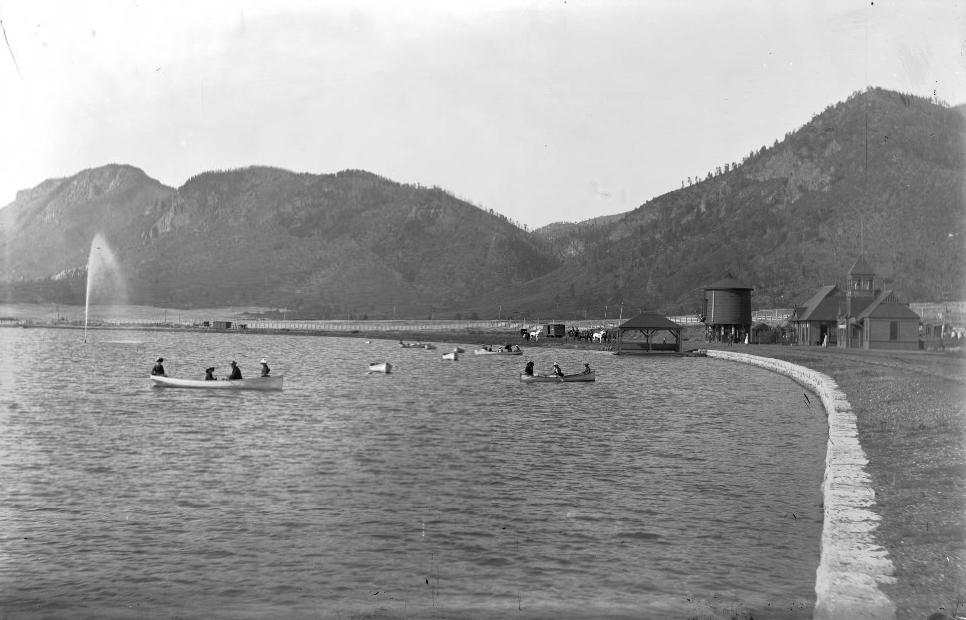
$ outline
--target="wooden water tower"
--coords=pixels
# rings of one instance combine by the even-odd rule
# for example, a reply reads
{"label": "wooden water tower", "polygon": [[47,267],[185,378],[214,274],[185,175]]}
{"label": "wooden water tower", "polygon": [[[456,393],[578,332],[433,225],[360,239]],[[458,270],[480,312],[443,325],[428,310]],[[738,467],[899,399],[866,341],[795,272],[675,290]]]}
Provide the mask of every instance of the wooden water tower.
{"label": "wooden water tower", "polygon": [[745,337],[750,334],[752,323],[751,296],[753,288],[734,279],[729,272],[727,277],[712,284],[704,287],[704,319],[708,340],[715,342],[744,342]]}

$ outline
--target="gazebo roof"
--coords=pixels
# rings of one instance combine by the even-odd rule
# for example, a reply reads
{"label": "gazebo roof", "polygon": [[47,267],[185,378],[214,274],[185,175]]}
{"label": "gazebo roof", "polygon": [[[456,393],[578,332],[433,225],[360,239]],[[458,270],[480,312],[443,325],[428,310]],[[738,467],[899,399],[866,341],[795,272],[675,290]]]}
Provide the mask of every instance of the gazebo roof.
{"label": "gazebo roof", "polygon": [[703,287],[703,290],[755,290],[750,286],[736,280],[729,274],[727,277],[712,284]]}
{"label": "gazebo roof", "polygon": [[679,330],[684,328],[682,326],[655,312],[643,312],[619,325],[619,329],[645,329],[668,330]]}

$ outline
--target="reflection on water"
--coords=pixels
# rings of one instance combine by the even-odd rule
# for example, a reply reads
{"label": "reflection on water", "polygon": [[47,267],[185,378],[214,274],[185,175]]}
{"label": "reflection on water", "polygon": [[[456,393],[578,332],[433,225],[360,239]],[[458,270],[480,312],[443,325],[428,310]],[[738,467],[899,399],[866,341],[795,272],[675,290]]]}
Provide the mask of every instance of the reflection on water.
{"label": "reflection on water", "polygon": [[[86,346],[76,330],[1,329],[0,342],[0,518],[5,526],[0,555],[0,606],[8,617],[266,618],[413,617],[705,617],[752,610],[755,617],[809,617],[822,522],[820,488],[827,426],[821,409],[805,407],[798,385],[765,370],[704,358],[631,358],[571,350],[541,349],[523,357],[470,356],[443,362],[438,351],[406,350],[382,340],[201,333],[95,332]],[[231,358],[253,376],[262,356],[287,380],[283,393],[213,392],[151,388],[146,375],[158,354],[172,376],[201,378],[211,364],[223,375]],[[598,382],[524,385],[517,378],[528,358],[543,372],[555,361],[571,371],[590,361],[598,373]],[[367,374],[369,361],[392,361],[394,374]]]}

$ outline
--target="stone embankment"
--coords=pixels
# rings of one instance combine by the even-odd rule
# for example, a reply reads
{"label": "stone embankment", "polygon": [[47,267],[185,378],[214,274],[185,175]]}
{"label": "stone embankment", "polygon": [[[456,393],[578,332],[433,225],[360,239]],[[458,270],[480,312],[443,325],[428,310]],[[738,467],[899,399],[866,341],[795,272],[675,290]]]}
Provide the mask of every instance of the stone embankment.
{"label": "stone embankment", "polygon": [[879,584],[893,583],[894,566],[886,550],[876,544],[873,535],[880,518],[874,511],[875,496],[868,473],[864,470],[869,461],[859,442],[855,416],[847,399],[829,376],[786,361],[727,351],[708,350],[709,357],[751,364],[786,375],[819,396],[828,416],[829,434],[823,490],[824,500],[824,519],[820,562],[816,576],[816,602],[814,617],[820,620],[857,617],[894,620],[897,608],[879,589]]}

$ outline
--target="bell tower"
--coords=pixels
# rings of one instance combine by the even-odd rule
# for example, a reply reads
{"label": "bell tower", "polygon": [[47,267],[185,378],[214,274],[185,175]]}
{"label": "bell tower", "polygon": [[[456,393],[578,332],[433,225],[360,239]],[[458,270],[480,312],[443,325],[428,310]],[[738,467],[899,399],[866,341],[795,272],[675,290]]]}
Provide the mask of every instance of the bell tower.
{"label": "bell tower", "polygon": [[874,271],[863,256],[860,255],[848,273],[846,279],[846,313],[852,317],[852,299],[858,299],[873,300],[876,296],[875,279],[876,275]]}

